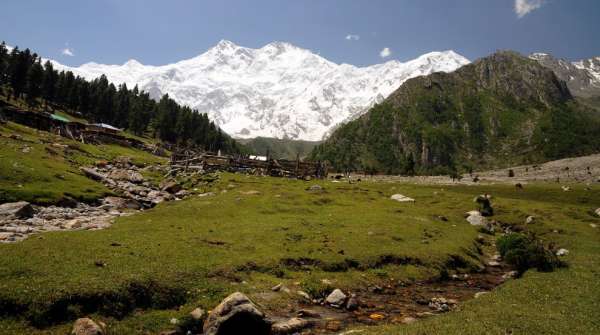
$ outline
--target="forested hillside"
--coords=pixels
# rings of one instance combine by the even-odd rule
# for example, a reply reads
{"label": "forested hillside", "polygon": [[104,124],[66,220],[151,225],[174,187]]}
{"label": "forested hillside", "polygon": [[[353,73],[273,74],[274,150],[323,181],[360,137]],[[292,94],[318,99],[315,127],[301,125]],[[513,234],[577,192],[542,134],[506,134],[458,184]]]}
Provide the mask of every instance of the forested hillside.
{"label": "forested hillside", "polygon": [[452,73],[438,73],[409,80],[381,104],[377,105],[362,117],[341,127],[325,142],[312,151],[310,158],[328,161],[338,170],[361,170],[399,174],[429,174],[465,172],[477,168],[503,167],[517,164],[542,162],[549,160],[592,153],[600,151],[600,119],[596,110],[574,99],[563,81],[559,80],[553,72],[534,61],[516,53],[500,52],[467,65]]}
{"label": "forested hillside", "polygon": [[72,72],[56,71],[50,61],[42,62],[41,57],[27,49],[21,51],[17,46],[9,50],[3,42],[0,46],[0,95],[8,99],[25,99],[30,107],[40,107],[44,110],[48,110],[53,106],[59,106],[93,122],[107,123],[127,130],[136,135],[148,135],[166,142],[182,145],[191,145],[212,151],[239,152],[240,146],[212,122],[208,119],[207,115],[179,105],[166,94],[157,102],[151,99],[148,93],[141,91],[136,87],[130,89],[124,84],[116,87],[103,76],[92,81],[77,77]]}

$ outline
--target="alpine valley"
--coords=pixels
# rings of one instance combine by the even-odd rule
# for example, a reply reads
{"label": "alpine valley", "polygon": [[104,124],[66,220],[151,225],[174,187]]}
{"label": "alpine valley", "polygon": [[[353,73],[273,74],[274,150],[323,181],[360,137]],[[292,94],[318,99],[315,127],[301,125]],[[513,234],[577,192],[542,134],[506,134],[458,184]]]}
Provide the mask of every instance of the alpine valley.
{"label": "alpine valley", "polygon": [[131,60],[122,65],[107,65],[88,63],[78,67],[67,67],[54,61],[55,68],[70,71],[90,81],[104,74],[114,85],[124,83],[131,88],[136,85],[156,100],[166,93],[178,103],[208,114],[209,118],[229,134],[236,138],[272,137],[283,139],[315,141],[321,140],[331,130],[344,122],[359,116],[375,104],[382,101],[408,79],[437,72],[451,72],[468,63],[468,59],[452,51],[432,52],[405,63],[394,60],[366,67],[358,67],[347,64],[336,64],[308,50],[283,42],[274,42],[258,49],[242,47],[224,39],[206,52],[194,58],[163,66],[150,66]]}

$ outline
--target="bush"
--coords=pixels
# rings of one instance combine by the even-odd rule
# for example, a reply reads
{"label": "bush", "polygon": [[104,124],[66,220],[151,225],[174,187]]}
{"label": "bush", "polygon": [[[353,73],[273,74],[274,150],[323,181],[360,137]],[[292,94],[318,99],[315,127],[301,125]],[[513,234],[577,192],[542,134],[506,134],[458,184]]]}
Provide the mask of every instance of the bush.
{"label": "bush", "polygon": [[301,286],[304,291],[309,294],[310,297],[314,299],[320,299],[325,298],[332,292],[334,288],[330,284],[326,283],[319,279],[314,276],[309,276],[306,280],[302,282]]}
{"label": "bush", "polygon": [[543,244],[537,240],[532,236],[527,236],[523,234],[516,233],[512,233],[501,237],[497,240],[497,248],[500,254],[507,263],[515,267],[518,272],[522,273],[531,268],[535,268],[539,271],[551,271],[563,265],[562,263],[552,251],[545,248]]}

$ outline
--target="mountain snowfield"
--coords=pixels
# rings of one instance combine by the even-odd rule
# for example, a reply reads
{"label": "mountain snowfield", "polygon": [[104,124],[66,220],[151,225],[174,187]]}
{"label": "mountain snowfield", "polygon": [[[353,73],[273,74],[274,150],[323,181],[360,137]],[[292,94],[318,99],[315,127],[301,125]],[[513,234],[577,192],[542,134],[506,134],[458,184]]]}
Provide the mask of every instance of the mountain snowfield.
{"label": "mountain snowfield", "polygon": [[70,71],[89,80],[105,75],[114,84],[126,83],[129,89],[136,85],[157,100],[166,93],[177,102],[207,114],[212,120],[233,137],[240,138],[269,137],[308,140],[321,140],[328,131],[340,123],[358,116],[375,103],[381,101],[408,79],[440,71],[451,72],[470,61],[452,51],[432,52],[405,63],[393,60],[382,64],[365,67],[333,63],[307,50],[282,42],[271,43],[259,49],[245,48],[224,40],[206,52],[194,58],[163,66],[150,66],[131,60],[122,65],[107,65],[88,63],[78,67],[68,67],[55,62],[56,69]]}
{"label": "mountain snowfield", "polygon": [[586,97],[590,97],[600,95],[600,57],[596,57],[580,61],[572,62],[562,59],[558,59],[546,53],[535,53],[529,56],[532,59],[537,61],[541,64],[553,70],[560,80],[564,80],[573,94],[577,96]]}

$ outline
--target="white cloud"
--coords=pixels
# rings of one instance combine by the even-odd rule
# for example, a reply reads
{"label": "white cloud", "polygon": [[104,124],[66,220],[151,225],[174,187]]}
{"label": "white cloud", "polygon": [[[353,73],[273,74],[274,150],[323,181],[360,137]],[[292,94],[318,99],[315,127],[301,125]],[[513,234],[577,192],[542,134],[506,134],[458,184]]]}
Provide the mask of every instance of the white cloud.
{"label": "white cloud", "polygon": [[379,52],[381,58],[385,58],[391,55],[392,53],[392,51],[387,47],[386,47],[380,51],[380,54]]}
{"label": "white cloud", "polygon": [[73,57],[74,56],[74,52],[71,48],[67,47],[61,51],[62,55]]}
{"label": "white cloud", "polygon": [[514,10],[518,17],[519,18],[521,18],[533,11],[540,8],[545,4],[545,0],[515,0]]}
{"label": "white cloud", "polygon": [[355,41],[359,40],[361,36],[353,34],[348,34],[345,38],[346,40]]}

